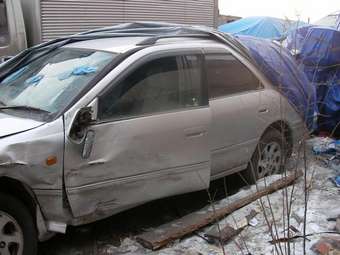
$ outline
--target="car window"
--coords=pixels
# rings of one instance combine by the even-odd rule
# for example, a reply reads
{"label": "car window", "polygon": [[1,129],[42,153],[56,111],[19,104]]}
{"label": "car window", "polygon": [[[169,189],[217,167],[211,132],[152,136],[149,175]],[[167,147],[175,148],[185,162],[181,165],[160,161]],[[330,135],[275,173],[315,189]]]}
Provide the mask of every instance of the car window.
{"label": "car window", "polygon": [[147,114],[171,111],[178,109],[200,106],[204,103],[202,92],[201,65],[200,56],[190,56],[184,57],[175,56],[171,57],[163,57],[149,62],[138,68],[117,84],[113,86],[113,89],[100,98],[99,105],[99,119],[121,119],[142,116]]}
{"label": "car window", "polygon": [[9,107],[18,106],[25,106],[37,108],[53,113],[57,113],[63,109],[95,78],[99,75],[101,71],[113,61],[118,54],[93,50],[70,48],[59,48],[34,60],[22,66],[17,70],[15,70],[0,82],[0,101],[5,105]]}
{"label": "car window", "polygon": [[9,44],[9,32],[7,18],[7,14],[6,7],[4,2],[0,0],[0,47],[3,47]]}
{"label": "car window", "polygon": [[253,74],[249,69],[233,56],[230,54],[215,54],[211,55],[206,55],[206,66],[207,78],[209,93],[209,98],[214,98],[232,95],[233,94],[259,89],[260,85],[260,81]]}

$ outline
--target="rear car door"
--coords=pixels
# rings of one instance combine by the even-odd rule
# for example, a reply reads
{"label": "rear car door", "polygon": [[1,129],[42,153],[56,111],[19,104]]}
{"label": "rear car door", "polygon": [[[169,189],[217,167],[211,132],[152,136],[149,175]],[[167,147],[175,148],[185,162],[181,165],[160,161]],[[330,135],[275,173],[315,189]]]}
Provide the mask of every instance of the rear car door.
{"label": "rear car door", "polygon": [[97,121],[89,129],[95,133],[92,151],[88,159],[83,159],[78,145],[67,140],[65,158],[65,180],[68,197],[74,216],[79,217],[91,214],[95,212],[100,215],[112,214],[151,200],[167,196],[203,189],[209,186],[210,175],[209,127],[211,120],[207,94],[202,81],[202,56],[199,52],[185,55],[169,53],[150,56],[145,60],[133,67],[99,96],[98,113]]}
{"label": "rear car door", "polygon": [[207,76],[207,83],[209,91],[209,98],[212,115],[211,144],[212,156],[212,174],[214,178],[222,176],[245,168],[257,144],[260,134],[261,121],[259,117],[259,111],[261,107],[260,91],[262,87],[260,82],[252,72],[248,68],[233,55],[225,50],[205,54],[205,64]]}

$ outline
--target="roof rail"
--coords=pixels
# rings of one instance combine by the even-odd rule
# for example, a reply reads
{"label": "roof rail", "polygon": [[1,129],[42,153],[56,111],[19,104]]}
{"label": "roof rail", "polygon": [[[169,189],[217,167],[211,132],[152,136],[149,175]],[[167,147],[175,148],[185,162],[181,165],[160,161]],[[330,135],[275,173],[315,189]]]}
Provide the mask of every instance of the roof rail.
{"label": "roof rail", "polygon": [[155,44],[158,40],[164,39],[189,37],[194,38],[208,38],[212,36],[208,34],[184,34],[172,35],[168,35],[164,34],[166,35],[159,35],[148,38],[137,44],[137,46],[144,46],[151,45]]}

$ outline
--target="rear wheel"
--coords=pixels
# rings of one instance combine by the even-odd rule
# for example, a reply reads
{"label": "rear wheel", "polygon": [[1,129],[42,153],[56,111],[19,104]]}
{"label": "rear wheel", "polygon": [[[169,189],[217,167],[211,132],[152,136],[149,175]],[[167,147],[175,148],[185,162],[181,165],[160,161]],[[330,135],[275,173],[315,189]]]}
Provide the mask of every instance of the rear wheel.
{"label": "rear wheel", "polygon": [[246,171],[246,178],[248,182],[253,183],[257,180],[270,175],[277,174],[281,173],[284,169],[285,164],[288,156],[288,149],[289,147],[285,137],[283,137],[282,133],[275,129],[267,131],[262,137],[252,157],[248,167]]}
{"label": "rear wheel", "polygon": [[19,200],[11,196],[6,194],[0,193],[0,255],[35,255],[37,252],[37,234],[33,218],[29,211],[23,203]]}

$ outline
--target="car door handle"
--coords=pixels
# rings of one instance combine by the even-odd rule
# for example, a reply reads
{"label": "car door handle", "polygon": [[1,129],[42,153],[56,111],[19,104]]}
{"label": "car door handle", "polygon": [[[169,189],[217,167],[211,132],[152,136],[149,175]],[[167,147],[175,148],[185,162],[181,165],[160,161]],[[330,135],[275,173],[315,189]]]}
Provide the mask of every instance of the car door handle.
{"label": "car door handle", "polygon": [[259,113],[268,113],[269,111],[269,109],[265,108],[263,108],[259,110]]}
{"label": "car door handle", "polygon": [[186,137],[191,138],[200,137],[205,136],[203,135],[207,132],[205,131],[198,131],[200,132],[196,132],[188,133],[187,132]]}

